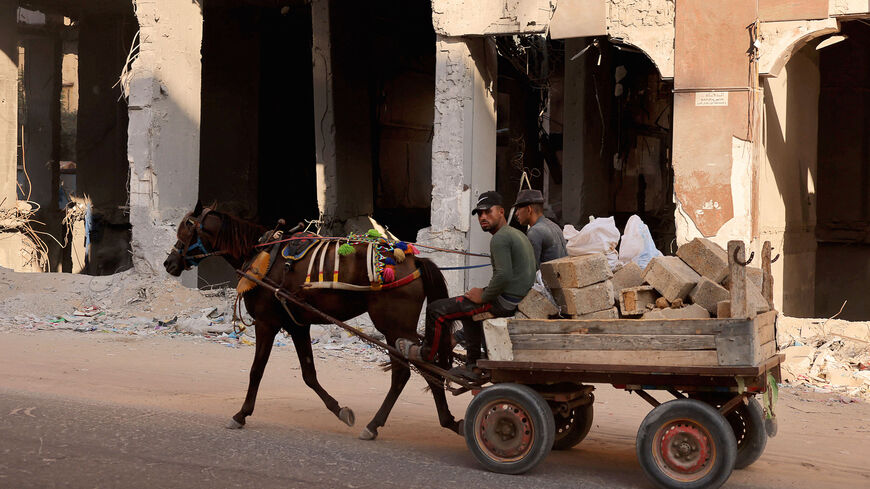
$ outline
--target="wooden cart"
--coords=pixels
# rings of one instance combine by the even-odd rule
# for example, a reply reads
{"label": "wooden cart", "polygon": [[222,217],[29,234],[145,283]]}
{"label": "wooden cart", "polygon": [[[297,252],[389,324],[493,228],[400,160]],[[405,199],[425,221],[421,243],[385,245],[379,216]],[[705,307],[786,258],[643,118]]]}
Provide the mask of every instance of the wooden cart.
{"label": "wooden cart", "polygon": [[[713,488],[725,483],[734,468],[744,468],[759,458],[776,427],[773,409],[781,359],[775,347],[775,310],[757,316],[744,308],[745,295],[733,291],[746,286],[741,242],[735,249],[732,271],[732,299],[744,316],[720,319],[646,320],[544,320],[502,319],[485,321],[484,328],[489,359],[477,363],[488,375],[492,385],[482,388],[468,406],[464,428],[467,445],[479,462],[489,470],[504,473],[522,473],[538,465],[552,449],[568,449],[581,442],[590,430],[593,416],[594,384],[608,384],[638,395],[654,406],[637,431],[637,456],[646,475],[661,488]],[[675,399],[660,403],[646,391],[666,391]],[[764,257],[765,287],[769,294],[769,244]],[[761,393],[764,406],[755,397]]]}

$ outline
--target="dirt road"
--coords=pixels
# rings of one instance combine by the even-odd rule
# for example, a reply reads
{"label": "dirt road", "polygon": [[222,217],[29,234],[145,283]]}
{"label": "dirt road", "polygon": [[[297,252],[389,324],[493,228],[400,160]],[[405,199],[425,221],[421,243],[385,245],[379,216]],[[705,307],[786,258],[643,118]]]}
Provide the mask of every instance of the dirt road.
{"label": "dirt road", "polygon": [[[247,486],[370,487],[649,487],[634,457],[634,433],[649,408],[644,401],[604,385],[596,391],[596,419],[588,439],[571,451],[552,454],[538,469],[524,476],[501,476],[480,470],[459,436],[439,428],[432,401],[419,377],[413,377],[376,442],[362,442],[355,438],[377,409],[390,381],[373,363],[344,358],[338,352],[315,347],[321,384],[343,404],[355,409],[358,424],[351,429],[335,419],[302,381],[294,350],[289,347],[275,349],[262,384],[256,410],[243,431],[229,431],[221,427],[242,404],[253,348],[231,348],[193,336],[130,336],[111,333],[35,332],[0,333],[0,487],[190,487]],[[747,470],[735,471],[726,488],[861,487],[870,485],[866,448],[870,443],[870,405],[784,389],[779,403],[780,430],[760,460]],[[449,399],[456,418],[462,418],[469,395]]]}

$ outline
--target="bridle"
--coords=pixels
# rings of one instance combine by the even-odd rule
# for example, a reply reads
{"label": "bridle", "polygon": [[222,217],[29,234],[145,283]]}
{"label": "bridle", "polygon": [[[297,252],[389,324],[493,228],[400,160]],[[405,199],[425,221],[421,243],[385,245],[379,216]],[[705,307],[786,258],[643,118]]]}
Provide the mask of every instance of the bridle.
{"label": "bridle", "polygon": [[[205,257],[223,255],[229,252],[225,250],[209,251],[206,247],[201,238],[201,234],[203,231],[203,224],[209,213],[214,210],[210,208],[205,208],[199,218],[188,217],[184,223],[191,225],[195,232],[190,235],[185,243],[177,242],[171,251],[178,253],[184,261],[185,266],[185,270],[189,270],[193,267],[198,265]],[[199,251],[199,253],[190,255],[189,253]],[[196,241],[192,243],[194,235],[196,237]]]}

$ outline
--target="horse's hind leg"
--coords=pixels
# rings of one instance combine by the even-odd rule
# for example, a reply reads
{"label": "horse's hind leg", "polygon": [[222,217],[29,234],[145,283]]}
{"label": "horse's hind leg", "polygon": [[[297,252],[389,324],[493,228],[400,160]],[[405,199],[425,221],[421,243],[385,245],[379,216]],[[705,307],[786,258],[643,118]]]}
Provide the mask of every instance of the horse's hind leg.
{"label": "horse's hind leg", "polygon": [[[395,403],[405,386],[410,377],[410,369],[407,367],[396,362],[392,362],[391,376],[391,386],[380,408],[374,417],[359,436],[360,439],[367,440],[374,440],[378,434],[378,428],[384,426],[385,422]],[[389,343],[393,343],[392,338]]]}
{"label": "horse's hind leg", "polygon": [[342,421],[349,426],[353,426],[355,419],[355,415],[351,409],[347,407],[340,407],[338,402],[320,385],[317,379],[311,344],[309,328],[307,327],[291,326],[289,330],[299,359],[303,379],[307,386],[314,390],[322,400],[328,409]]}
{"label": "horse's hind leg", "polygon": [[226,428],[242,428],[246,421],[246,417],[253,413],[259,385],[271,352],[275,336],[279,330],[265,322],[257,321],[255,329],[256,333],[256,338],[255,355],[250,373],[248,391],[244,402],[239,412],[234,415],[228,424]]}

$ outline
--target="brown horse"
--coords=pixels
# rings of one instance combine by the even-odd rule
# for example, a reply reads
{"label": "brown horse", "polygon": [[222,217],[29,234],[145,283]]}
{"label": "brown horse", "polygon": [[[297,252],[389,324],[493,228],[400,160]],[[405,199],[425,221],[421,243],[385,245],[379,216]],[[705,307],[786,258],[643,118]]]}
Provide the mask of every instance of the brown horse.
{"label": "brown horse", "polygon": [[[430,260],[410,255],[395,267],[396,278],[400,279],[420,269],[420,278],[400,287],[378,291],[355,291],[303,288],[312,252],[287,270],[280,255],[266,276],[323,312],[344,321],[368,312],[374,325],[385,337],[388,344],[394,344],[397,338],[418,338],[416,328],[424,299],[431,301],[447,297],[446,283],[438,267]],[[329,410],[350,427],[355,423],[351,408],[343,407],[318,383],[313,358],[309,330],[311,324],[323,323],[323,319],[288,303],[289,314],[270,291],[258,287],[244,294],[245,306],[255,321],[256,347],[247,394],[240,411],[233,416],[227,428],[241,428],[253,412],[259,384],[271,351],[276,333],[283,329],[289,333],[297,351],[304,382],[318,394]],[[221,255],[235,268],[239,268],[258,252],[256,243],[266,230],[259,226],[197,204],[195,210],[182,219],[177,232],[178,240],[164,263],[165,270],[173,276],[179,276],[183,270],[196,266],[204,256]],[[390,388],[379,410],[360,435],[361,439],[374,440],[410,376],[409,367],[392,361]],[[340,257],[339,278],[341,282],[366,286],[370,284],[366,264],[365,245],[357,244],[355,253]],[[441,425],[462,435],[461,421],[457,422],[449,410],[443,385],[428,378]],[[332,271],[336,242],[328,242],[323,270]],[[449,368],[449,355],[439,355],[439,367]],[[313,270],[320,269],[319,259]]]}

